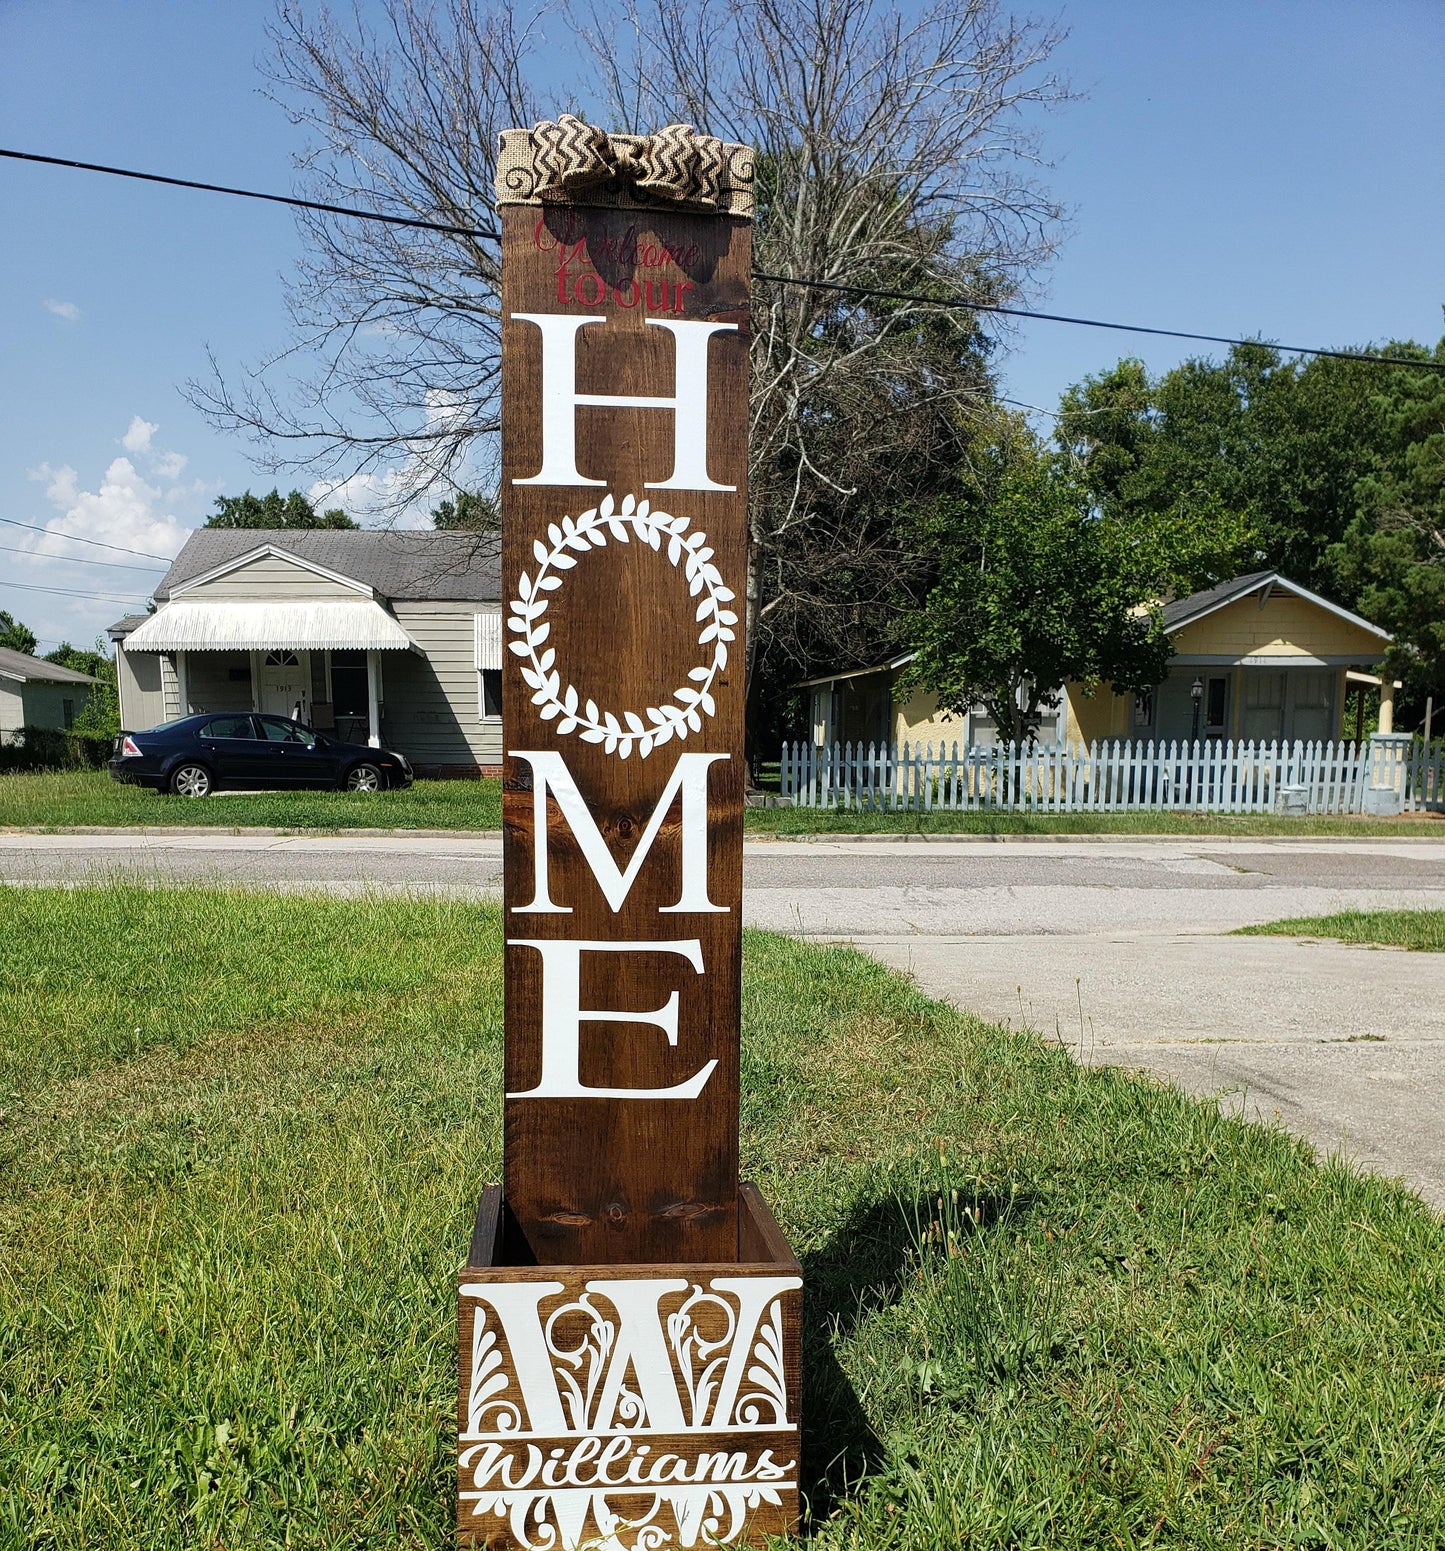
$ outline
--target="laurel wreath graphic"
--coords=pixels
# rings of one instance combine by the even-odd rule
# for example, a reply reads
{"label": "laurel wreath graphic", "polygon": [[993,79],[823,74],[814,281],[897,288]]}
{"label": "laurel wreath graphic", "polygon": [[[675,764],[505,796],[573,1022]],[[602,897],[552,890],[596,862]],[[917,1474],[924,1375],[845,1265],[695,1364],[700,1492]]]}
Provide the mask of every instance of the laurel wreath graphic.
{"label": "laurel wreath graphic", "polygon": [[[687,533],[691,520],[658,510],[628,493],[618,507],[609,492],[597,507],[547,526],[548,544],[537,538],[532,546],[538,567],[535,578],[523,571],[509,607],[508,629],[520,638],[508,642],[510,651],[523,660],[521,675],[543,720],[557,719],[558,735],[575,733],[585,742],[604,745],[604,753],[627,759],[635,745],[641,758],[675,737],[680,741],[702,728],[702,717],[716,714],[712,686],[728,660],[728,643],[735,640],[736,613],[726,607],[736,596],[723,582],[703,532]],[[665,543],[668,562],[675,568],[681,564],[692,598],[699,598],[695,619],[701,627],[697,645],[712,648],[711,661],[688,671],[689,685],[674,690],[672,703],[615,713],[581,697],[573,685],[563,683],[554,648],[546,645],[551,626],[544,618],[553,594],[564,585],[562,573],[576,566],[578,557],[613,541],[627,544],[633,536],[659,553]]]}

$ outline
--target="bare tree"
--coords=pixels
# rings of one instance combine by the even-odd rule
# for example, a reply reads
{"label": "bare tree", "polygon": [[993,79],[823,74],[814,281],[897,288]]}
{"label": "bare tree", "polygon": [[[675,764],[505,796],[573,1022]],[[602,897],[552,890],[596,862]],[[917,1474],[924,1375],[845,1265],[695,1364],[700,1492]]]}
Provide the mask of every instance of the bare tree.
{"label": "bare tree", "polygon": [[452,493],[480,482],[496,462],[500,387],[499,225],[494,204],[496,132],[541,117],[530,86],[529,60],[539,39],[506,5],[464,0],[433,6],[418,0],[386,0],[384,28],[371,29],[357,14],[342,21],[324,9],[310,20],[292,0],[280,0],[273,26],[272,94],[314,141],[299,161],[306,192],[331,203],[452,228],[447,232],[304,211],[297,217],[308,249],[288,287],[293,339],[236,383],[213,362],[210,379],[189,384],[190,395],[215,424],[251,437],[262,467],[310,472],[336,482],[370,475],[382,508],[398,511],[436,490]]}
{"label": "bare tree", "polygon": [[[919,567],[889,515],[965,454],[976,416],[992,399],[987,342],[958,297],[990,302],[1014,295],[1048,254],[1059,211],[1037,187],[1033,110],[1065,95],[1047,63],[1058,36],[1045,25],[1015,22],[995,0],[942,0],[907,14],[897,0],[632,0],[632,10],[599,12],[565,32],[590,41],[594,107],[616,129],[648,130],[672,119],[757,147],[749,575],[750,683],[762,653],[790,663],[821,653],[865,654]],[[310,253],[294,284],[295,343],[238,394],[218,380],[195,393],[219,424],[253,433],[274,465],[307,465],[334,479],[362,471],[384,479],[397,505],[495,459],[498,401],[497,229],[491,203],[496,130],[542,117],[531,97],[529,52],[540,40],[496,0],[386,0],[383,33],[324,14],[309,23],[284,0],[275,27],[278,89],[319,143],[304,168],[319,198],[476,230],[476,236],[386,227],[318,214],[303,217]],[[321,361],[319,373],[281,386],[287,363]],[[828,285],[925,296],[913,301],[828,289]],[[800,277],[821,285],[784,284],[767,276]]]}
{"label": "bare tree", "polygon": [[[974,314],[955,305],[960,297],[995,303],[1011,295],[1049,254],[1059,210],[1031,181],[1038,157],[1027,110],[1062,98],[1065,89],[1046,67],[1058,36],[1046,27],[1016,22],[993,0],[941,0],[909,14],[888,0],[707,0],[683,7],[654,0],[630,13],[631,58],[600,55],[617,110],[637,129],[677,117],[757,148],[760,182],[753,301],[748,629],[750,681],[769,646],[794,663],[821,654],[858,660],[885,643],[892,603],[915,582],[921,560],[887,516],[963,456],[993,391]],[[828,287],[856,287],[930,298],[904,301]],[[768,277],[804,277],[824,285],[800,288]],[[598,15],[584,35],[603,37]]]}

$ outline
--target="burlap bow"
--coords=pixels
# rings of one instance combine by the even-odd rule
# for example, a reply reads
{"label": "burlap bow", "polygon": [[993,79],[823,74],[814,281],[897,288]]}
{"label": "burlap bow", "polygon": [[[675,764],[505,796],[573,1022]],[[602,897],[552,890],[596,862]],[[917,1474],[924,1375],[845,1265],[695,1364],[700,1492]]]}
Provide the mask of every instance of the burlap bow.
{"label": "burlap bow", "polygon": [[698,133],[691,125],[672,124],[648,136],[610,135],[573,115],[563,113],[556,122],[542,121],[532,131],[536,173],[535,196],[550,193],[579,194],[616,178],[632,183],[641,197],[651,197],[713,209],[718,207],[725,156],[723,141]]}

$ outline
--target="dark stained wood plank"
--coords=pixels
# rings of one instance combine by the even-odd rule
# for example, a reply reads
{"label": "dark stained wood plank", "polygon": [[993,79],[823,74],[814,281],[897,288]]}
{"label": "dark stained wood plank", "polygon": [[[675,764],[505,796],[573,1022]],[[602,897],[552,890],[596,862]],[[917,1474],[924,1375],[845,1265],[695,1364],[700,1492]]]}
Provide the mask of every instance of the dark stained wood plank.
{"label": "dark stained wood plank", "polygon": [[[590,1544],[618,1519],[656,1524],[676,1544],[685,1518],[706,1505],[713,1527],[695,1543],[747,1541],[793,1532],[799,1519],[801,1278],[797,1263],[757,1192],[746,1186],[739,1199],[744,1238],[777,1258],[697,1265],[511,1266],[496,1263],[505,1236],[496,1196],[482,1199],[472,1264],[459,1273],[458,1534],[463,1547]],[[623,1528],[620,1544],[643,1543]]]}
{"label": "dark stained wood plank", "polygon": [[[547,567],[545,635],[528,660],[506,651],[503,688],[506,951],[506,1203],[538,1263],[729,1262],[738,1254],[737,1153],[744,660],[741,620],[745,565],[749,223],[736,217],[554,206],[507,206],[503,213],[503,609],[519,597],[521,577],[538,582],[538,544],[561,560]],[[677,411],[606,404],[572,407],[577,474],[604,484],[518,484],[559,461],[544,440],[544,394],[568,393],[564,374],[544,383],[544,341],[558,336],[558,324],[521,321],[516,315],[606,319],[575,330],[570,345],[577,395],[696,398],[702,383],[696,348],[659,323],[732,325],[706,338],[706,476],[721,489],[648,489],[673,474]],[[558,755],[610,864],[625,874],[680,763],[705,764],[706,830],[691,840],[706,853],[706,901],[720,910],[681,910],[687,799],[674,793],[629,891],[609,903],[592,859],[554,794],[546,801],[547,897],[561,911],[526,911],[536,896],[535,789],[557,769],[538,760]],[[698,685],[688,674],[712,665],[717,642],[698,640],[712,621],[696,612],[721,586],[733,593],[727,662],[706,685],[711,711],[694,707],[695,726],[644,752],[642,736],[682,707],[675,693]],[[543,981],[562,987],[571,974],[582,1010],[632,1014],[632,1021],[582,1019],[567,1093],[543,1061]],[[613,718],[630,746],[585,741],[576,719],[534,704],[540,663],[558,676],[556,698]],[[617,520],[590,519],[593,540],[559,548],[555,537],[611,496]],[[692,587],[685,541],[702,532],[716,583]],[[715,1062],[695,1098],[646,1096],[695,1078]],[[642,1016],[667,1008],[676,997],[676,1040]],[[658,528],[657,511],[689,523],[678,535]],[[550,944],[605,944],[575,953]]]}

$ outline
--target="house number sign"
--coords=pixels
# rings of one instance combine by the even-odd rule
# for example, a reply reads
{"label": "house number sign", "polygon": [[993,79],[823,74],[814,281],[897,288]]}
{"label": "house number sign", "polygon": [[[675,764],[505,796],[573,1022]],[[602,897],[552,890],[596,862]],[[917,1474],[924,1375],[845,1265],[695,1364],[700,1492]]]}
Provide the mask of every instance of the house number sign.
{"label": "house number sign", "polygon": [[798,1502],[799,1267],[758,1192],[738,1179],[738,1141],[747,410],[752,152],[675,125],[650,136],[611,136],[568,116],[503,135],[497,175],[502,224],[505,1026],[504,1181],[484,1194],[459,1292],[459,1531],[463,1545],[640,1548],[728,1543],[792,1529]]}

